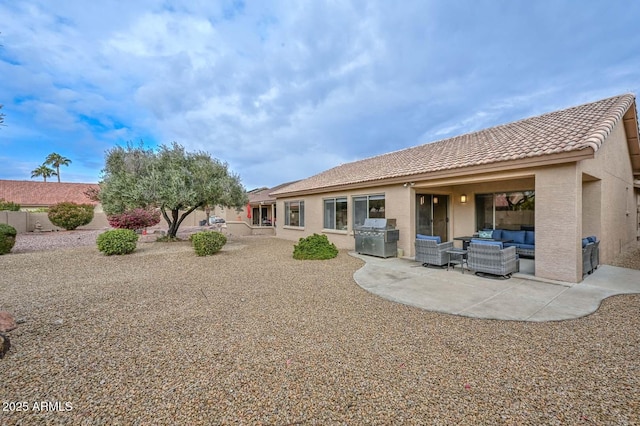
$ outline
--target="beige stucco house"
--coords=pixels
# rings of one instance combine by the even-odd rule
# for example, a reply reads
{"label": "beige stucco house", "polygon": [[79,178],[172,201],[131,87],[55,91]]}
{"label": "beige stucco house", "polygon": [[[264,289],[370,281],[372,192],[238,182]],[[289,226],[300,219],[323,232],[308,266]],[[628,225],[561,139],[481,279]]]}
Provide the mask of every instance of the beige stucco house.
{"label": "beige stucco house", "polygon": [[313,233],[324,233],[340,248],[354,248],[353,229],[368,217],[395,218],[400,234],[398,245],[406,256],[413,257],[416,234],[439,235],[445,242],[484,229],[535,229],[535,276],[568,282],[582,281],[582,238],[594,234],[600,241],[600,263],[606,263],[635,243],[638,236],[638,212],[640,184],[640,149],[635,95],[627,94],[511,123],[342,165],[270,192],[279,215],[276,236],[294,241]]}

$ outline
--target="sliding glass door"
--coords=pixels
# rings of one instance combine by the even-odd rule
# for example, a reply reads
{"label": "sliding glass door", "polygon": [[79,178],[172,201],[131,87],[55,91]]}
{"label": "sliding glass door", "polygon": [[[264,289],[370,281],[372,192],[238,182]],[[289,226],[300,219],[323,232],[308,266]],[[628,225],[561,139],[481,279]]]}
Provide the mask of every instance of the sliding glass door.
{"label": "sliding glass door", "polygon": [[448,241],[448,203],[449,197],[445,195],[427,194],[416,194],[416,233],[426,235],[440,236],[442,241]]}

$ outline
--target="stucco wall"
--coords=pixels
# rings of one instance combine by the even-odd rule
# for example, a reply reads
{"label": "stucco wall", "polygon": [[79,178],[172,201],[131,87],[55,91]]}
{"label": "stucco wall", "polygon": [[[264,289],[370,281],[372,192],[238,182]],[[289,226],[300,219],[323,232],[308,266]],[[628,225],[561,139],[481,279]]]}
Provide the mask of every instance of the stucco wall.
{"label": "stucco wall", "polygon": [[17,233],[22,233],[27,232],[28,224],[28,213],[23,211],[0,211],[0,223],[9,225],[16,229]]}
{"label": "stucco wall", "polygon": [[539,277],[570,282],[579,282],[582,278],[581,238],[582,216],[581,212],[582,204],[582,180],[575,164],[570,164],[540,169],[536,174],[535,188],[536,196],[535,226],[536,234],[535,275]]}
{"label": "stucco wall", "polygon": [[[453,201],[452,206],[453,210],[452,233],[452,237],[465,236],[471,235],[478,230],[476,218],[475,196],[478,194],[488,194],[492,193],[534,190],[535,186],[534,176],[534,170],[520,172],[532,176],[505,180],[500,173],[484,176],[477,183],[452,186],[451,193]],[[467,203],[463,204],[460,201],[460,197],[463,193],[467,196]]]}
{"label": "stucco wall", "polygon": [[[276,233],[278,237],[296,241],[300,238],[316,233],[324,233],[338,248],[351,249],[355,247],[352,222],[353,214],[353,196],[385,194],[385,216],[396,220],[400,234],[399,247],[407,258],[415,255],[414,242],[416,225],[416,194],[425,193],[449,196],[449,215],[448,232],[450,240],[458,236],[472,235],[476,231],[475,206],[474,196],[478,193],[487,193],[505,191],[532,190],[534,186],[534,178],[523,178],[501,181],[485,176],[485,182],[474,184],[434,186],[404,186],[400,184],[389,185],[359,190],[345,191],[328,194],[319,194],[277,200],[277,211],[281,213]],[[323,230],[323,199],[346,196],[348,213],[348,231]],[[284,226],[284,201],[305,200],[305,226],[301,228]],[[467,202],[462,204],[459,197],[463,194],[467,195]]]}
{"label": "stucco wall", "polygon": [[[400,239],[397,246],[406,251],[410,249],[410,244],[413,244],[413,236],[410,231],[414,228],[412,219],[414,214],[411,204],[411,188],[396,183],[396,185],[383,186],[352,191],[342,191],[329,194],[318,194],[282,199],[277,200],[277,210],[279,217],[276,232],[278,237],[294,241],[315,233],[324,233],[338,248],[347,249],[355,249],[355,240],[353,234],[353,196],[361,196],[385,194],[385,217],[389,219],[395,219],[400,233]],[[348,230],[344,231],[323,229],[323,199],[335,197],[347,197]],[[284,226],[285,201],[296,201],[298,200],[305,201],[305,227],[294,227]]]}
{"label": "stucco wall", "polygon": [[[51,231],[55,230],[59,231],[63,229],[52,224],[49,219],[46,212],[34,212],[26,211],[12,212],[2,211],[0,214],[0,223],[8,224],[14,227],[18,233],[33,232],[38,221],[40,223],[42,231]],[[100,211],[94,213],[94,219],[87,225],[79,227],[78,229],[102,229],[109,228],[108,222],[104,213]]]}
{"label": "stucco wall", "polygon": [[[583,185],[585,193],[584,202],[590,204],[584,205],[582,236],[596,234],[601,241],[600,246],[600,263],[607,263],[636,243],[637,228],[636,219],[636,201],[634,197],[633,175],[624,128],[621,122],[615,128],[596,153],[594,159],[584,160],[579,164],[580,172],[589,178],[593,177],[599,180],[599,191],[595,183],[587,181]],[[600,198],[599,202],[595,199],[598,194]]]}
{"label": "stucco wall", "polygon": [[[49,220],[46,212],[40,212],[22,211],[16,212],[0,211],[0,223],[5,223],[15,227],[18,233],[33,232],[36,226],[36,222],[40,223],[42,231],[62,231],[63,229],[55,226]],[[76,229],[83,230],[108,229],[110,227],[105,214],[99,207],[96,207],[93,220],[88,225],[82,226]],[[206,215],[204,211],[197,210],[188,215],[180,226],[198,226],[201,220],[205,219]],[[166,228],[166,221],[162,218],[158,226],[161,228]]]}

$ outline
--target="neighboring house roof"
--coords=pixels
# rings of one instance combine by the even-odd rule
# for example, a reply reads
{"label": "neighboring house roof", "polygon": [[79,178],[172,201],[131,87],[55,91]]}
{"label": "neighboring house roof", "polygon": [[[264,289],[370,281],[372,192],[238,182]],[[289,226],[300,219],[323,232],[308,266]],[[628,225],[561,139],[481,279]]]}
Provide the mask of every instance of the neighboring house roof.
{"label": "neighboring house roof", "polygon": [[383,180],[399,178],[438,176],[460,172],[464,168],[478,170],[485,168],[507,166],[509,162],[533,165],[549,163],[552,158],[555,162],[570,161],[592,157],[616,124],[624,118],[633,162],[634,173],[640,173],[640,150],[634,94],[626,94],[546,114],[439,141],[413,147],[341,165],[316,175],[271,192],[272,197],[308,192],[321,192],[335,188],[378,183]]}
{"label": "neighboring house roof", "polygon": [[297,182],[298,181],[293,181],[278,185],[272,188],[263,187],[248,191],[249,203],[252,204],[257,204],[261,203],[265,204],[270,203],[275,203],[276,199],[270,195],[272,191],[276,191],[282,188]]}
{"label": "neighboring house roof", "polygon": [[96,205],[98,203],[89,199],[84,192],[91,188],[99,189],[99,184],[81,183],[67,183],[27,181],[5,180],[0,180],[0,198],[19,204],[24,207],[31,206],[43,207],[53,205],[63,201],[81,204],[89,204]]}

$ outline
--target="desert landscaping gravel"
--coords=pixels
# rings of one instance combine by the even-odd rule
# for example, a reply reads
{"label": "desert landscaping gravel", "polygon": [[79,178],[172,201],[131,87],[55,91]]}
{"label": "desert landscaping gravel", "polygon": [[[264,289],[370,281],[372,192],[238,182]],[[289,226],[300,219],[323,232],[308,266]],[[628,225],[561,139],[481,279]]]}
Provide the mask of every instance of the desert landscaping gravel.
{"label": "desert landscaping gravel", "polygon": [[[0,362],[0,424],[149,425],[165,424],[330,425],[386,424],[631,425],[640,423],[640,295],[630,295],[608,298],[594,314],[575,320],[541,323],[473,319],[430,312],[384,300],[359,288],[352,276],[363,263],[342,250],[336,259],[325,261],[299,261],[292,259],[293,242],[269,237],[231,237],[222,251],[211,257],[196,257],[189,243],[140,242],[133,255],[104,257],[95,246],[95,230],[19,236],[14,252],[0,257],[0,309],[9,311],[18,319],[19,327],[9,333],[13,348]],[[640,253],[626,261],[629,267],[640,259]]]}

